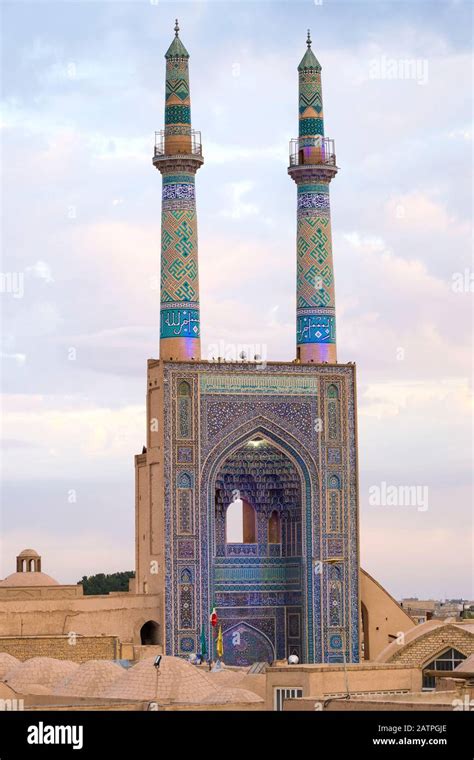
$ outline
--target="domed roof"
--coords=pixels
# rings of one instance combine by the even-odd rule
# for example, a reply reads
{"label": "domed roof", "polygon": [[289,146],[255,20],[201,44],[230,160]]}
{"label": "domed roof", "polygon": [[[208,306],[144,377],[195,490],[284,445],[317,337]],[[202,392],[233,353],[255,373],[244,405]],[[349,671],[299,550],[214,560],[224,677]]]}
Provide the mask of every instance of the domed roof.
{"label": "domed roof", "polygon": [[5,699],[18,699],[18,694],[10,687],[7,684],[0,682],[0,699],[4,700]]}
{"label": "domed roof", "polygon": [[4,678],[7,672],[13,669],[17,665],[21,662],[16,658],[8,653],[4,652],[0,652],[0,681]]}
{"label": "domed roof", "polygon": [[54,695],[63,696],[92,697],[101,697],[104,691],[113,683],[125,673],[124,668],[114,662],[103,660],[91,660],[80,665],[78,669],[57,684],[53,691]]}
{"label": "domed roof", "polygon": [[225,687],[227,688],[222,688],[210,694],[200,701],[204,704],[236,704],[264,702],[263,698],[258,695],[254,692],[242,688],[234,687]]}
{"label": "domed roof", "polygon": [[110,698],[125,699],[150,700],[167,702],[190,703],[200,702],[208,695],[217,690],[198,667],[177,657],[163,655],[158,672],[154,666],[154,658],[148,658],[141,661],[127,671],[108,688],[101,696]]}
{"label": "domed roof", "polygon": [[[25,694],[50,693],[57,684],[67,676],[79,668],[78,663],[51,658],[43,657],[37,657],[21,662],[13,666],[6,674],[4,681],[16,691]],[[41,687],[39,691],[35,690],[37,686]]]}
{"label": "domed roof", "polygon": [[238,670],[232,670],[224,667],[222,670],[217,671],[205,672],[206,676],[211,683],[219,689],[226,687],[237,687],[246,675],[246,669]]}
{"label": "domed roof", "polygon": [[57,581],[50,576],[42,572],[15,572],[6,577],[5,579],[0,581],[0,587],[32,587],[60,585]]}
{"label": "domed roof", "polygon": [[32,558],[34,557],[38,558],[41,556],[33,549],[23,549],[18,556],[21,557],[28,557]]}

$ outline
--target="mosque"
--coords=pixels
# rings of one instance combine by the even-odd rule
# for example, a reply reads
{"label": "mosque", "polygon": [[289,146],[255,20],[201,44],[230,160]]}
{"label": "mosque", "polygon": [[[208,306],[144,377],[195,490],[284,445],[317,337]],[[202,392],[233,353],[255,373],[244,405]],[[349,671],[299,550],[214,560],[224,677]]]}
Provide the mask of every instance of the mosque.
{"label": "mosque", "polygon": [[[137,509],[136,580],[166,600],[163,618],[166,653],[186,654],[197,650],[203,625],[205,638],[210,639],[209,610],[215,605],[224,629],[224,647],[234,664],[287,657],[291,652],[306,662],[355,662],[359,660],[359,580],[356,412],[354,364],[337,364],[329,186],[337,171],[333,140],[325,136],[320,66],[307,40],[307,49],[299,66],[299,137],[291,141],[288,173],[297,185],[297,299],[295,360],[287,363],[265,362],[255,359],[238,363],[215,362],[201,358],[198,243],[195,175],[204,162],[200,134],[192,129],[188,63],[189,57],[176,25],[174,38],[166,54],[165,129],[157,133],[153,163],[162,175],[161,288],[160,360],[148,362],[147,451],[136,459]],[[156,574],[149,573],[155,561]]]}
{"label": "mosque", "polygon": [[[196,174],[204,162],[201,134],[192,128],[188,53],[180,37],[177,21],[174,37],[166,53],[165,129],[156,133],[153,164],[162,176],[160,358],[148,360],[146,410],[147,419],[146,446],[135,458],[136,488],[135,577],[128,592],[86,598],[80,586],[62,586],[42,572],[40,555],[29,549],[18,555],[16,572],[0,582],[0,651],[22,658],[39,654],[71,659],[73,649],[61,655],[59,642],[73,631],[79,638],[78,662],[92,657],[140,659],[140,647],[184,658],[205,648],[215,657],[210,611],[215,608],[222,631],[225,664],[242,666],[285,659],[295,654],[302,664],[352,665],[364,660],[376,661],[392,645],[392,658],[401,659],[396,637],[414,628],[414,621],[380,585],[360,568],[356,375],[355,363],[337,361],[335,292],[331,235],[330,184],[338,172],[334,141],[325,134],[320,64],[313,51],[309,34],[298,70],[298,136],[290,141],[288,174],[296,184],[296,272],[295,355],[287,362],[262,361],[258,356],[231,362],[201,356]],[[464,656],[474,651],[471,643],[457,642]]]}

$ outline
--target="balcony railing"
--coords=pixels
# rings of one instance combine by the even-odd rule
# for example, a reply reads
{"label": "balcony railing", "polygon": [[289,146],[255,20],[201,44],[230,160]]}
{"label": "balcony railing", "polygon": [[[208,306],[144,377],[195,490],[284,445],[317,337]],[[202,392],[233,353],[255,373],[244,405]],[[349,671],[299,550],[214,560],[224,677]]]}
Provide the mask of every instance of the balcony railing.
{"label": "balcony railing", "polygon": [[316,165],[321,164],[335,166],[336,162],[334,140],[326,137],[308,137],[297,138],[290,140],[289,157],[289,162],[290,166],[306,165]]}
{"label": "balcony railing", "polygon": [[155,136],[154,157],[158,158],[166,155],[165,150],[166,140],[172,138],[172,142],[176,142],[187,141],[187,138],[190,138],[190,150],[185,151],[178,149],[177,154],[189,155],[190,154],[195,156],[202,157],[202,152],[201,135],[200,131],[192,130],[190,129],[187,134],[179,135],[166,135],[164,130],[156,131]]}

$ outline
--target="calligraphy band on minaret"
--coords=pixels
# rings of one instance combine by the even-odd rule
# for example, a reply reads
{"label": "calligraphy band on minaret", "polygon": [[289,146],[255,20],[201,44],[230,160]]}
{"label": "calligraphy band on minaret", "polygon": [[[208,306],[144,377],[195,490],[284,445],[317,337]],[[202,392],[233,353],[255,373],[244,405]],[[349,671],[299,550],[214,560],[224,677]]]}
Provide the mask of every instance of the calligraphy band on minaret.
{"label": "calligraphy band on minaret", "polygon": [[191,128],[191,112],[188,61],[189,55],[179,37],[179,27],[176,19],[174,39],[165,55],[166,69],[165,129],[155,133],[155,146],[153,163],[163,176],[162,203],[161,262],[160,356],[163,360],[200,360],[200,330],[197,223],[195,189],[195,175],[203,162],[200,134]]}
{"label": "calligraphy band on minaret", "polygon": [[302,362],[336,362],[335,302],[329,193],[329,183],[338,171],[335,160],[334,141],[324,136],[324,123],[321,78],[321,67],[312,50],[310,34],[308,29],[307,49],[299,66],[299,137],[290,141],[290,156],[288,172],[297,185],[297,359]]}

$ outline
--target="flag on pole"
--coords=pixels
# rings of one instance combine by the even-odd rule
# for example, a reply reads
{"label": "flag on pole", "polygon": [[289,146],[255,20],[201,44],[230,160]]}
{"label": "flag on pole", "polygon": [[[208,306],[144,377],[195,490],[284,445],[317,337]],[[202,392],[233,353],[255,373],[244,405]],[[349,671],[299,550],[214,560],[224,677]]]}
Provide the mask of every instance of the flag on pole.
{"label": "flag on pole", "polygon": [[205,633],[204,629],[204,625],[202,625],[201,633],[200,638],[201,654],[204,659],[207,654],[207,647]]}
{"label": "flag on pole", "polygon": [[224,651],[223,646],[222,626],[219,626],[216,649],[218,658],[222,659]]}
{"label": "flag on pole", "polygon": [[214,604],[213,605],[211,611],[210,617],[210,621],[214,629],[217,626],[218,622],[218,618],[216,608]]}

